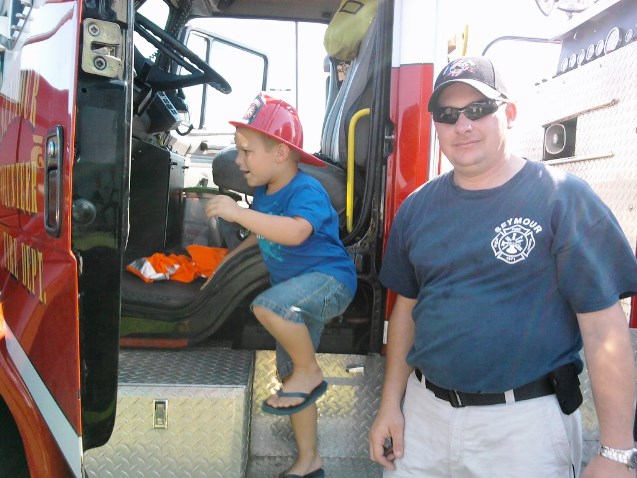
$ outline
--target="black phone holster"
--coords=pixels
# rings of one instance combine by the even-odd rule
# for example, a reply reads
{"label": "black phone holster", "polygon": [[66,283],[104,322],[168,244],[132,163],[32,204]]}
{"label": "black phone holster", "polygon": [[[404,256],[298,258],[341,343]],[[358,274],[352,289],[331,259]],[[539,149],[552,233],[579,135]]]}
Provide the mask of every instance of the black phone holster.
{"label": "black phone holster", "polygon": [[583,398],[580,387],[578,368],[573,362],[560,367],[549,373],[549,379],[554,390],[561,409],[564,414],[569,415],[579,408],[583,401]]}

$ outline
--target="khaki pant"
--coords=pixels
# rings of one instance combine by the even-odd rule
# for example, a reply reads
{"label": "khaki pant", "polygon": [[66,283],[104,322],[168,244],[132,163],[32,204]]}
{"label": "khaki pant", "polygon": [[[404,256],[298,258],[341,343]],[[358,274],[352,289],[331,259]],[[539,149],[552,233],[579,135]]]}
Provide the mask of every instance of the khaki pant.
{"label": "khaki pant", "polygon": [[409,378],[403,408],[405,419],[405,442],[403,458],[396,461],[396,471],[385,470],[384,478],[430,477],[463,478],[570,478],[579,477],[582,445],[581,415],[579,410],[568,416],[563,414],[554,395],[508,404],[454,408],[447,402],[437,398],[412,374]]}

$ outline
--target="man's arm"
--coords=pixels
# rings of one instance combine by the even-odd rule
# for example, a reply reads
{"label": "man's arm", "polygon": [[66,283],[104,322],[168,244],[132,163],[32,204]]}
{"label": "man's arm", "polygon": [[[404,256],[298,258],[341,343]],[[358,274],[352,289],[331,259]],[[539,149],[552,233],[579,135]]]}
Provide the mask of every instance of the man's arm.
{"label": "man's arm", "polygon": [[[626,317],[620,303],[618,302],[609,308],[594,312],[577,314],[584,345],[584,352],[594,400],[599,426],[600,443],[613,448],[622,449],[629,449],[634,447],[633,428],[635,409],[635,370],[634,355]],[[635,472],[630,470],[624,465],[596,455],[583,472],[582,478],[603,477],[635,477]]]}
{"label": "man's arm", "polygon": [[[384,381],[383,385],[380,409],[369,433],[370,449],[370,458],[384,467],[391,469],[395,469],[393,462],[395,458],[400,458],[403,453],[403,442],[404,420],[401,409],[401,404],[405,391],[408,377],[413,370],[406,362],[406,356],[413,344],[414,338],[414,322],[412,318],[412,311],[416,303],[416,299],[409,299],[398,294],[389,321]],[[392,439],[392,448],[386,451],[384,445],[387,439]]]}

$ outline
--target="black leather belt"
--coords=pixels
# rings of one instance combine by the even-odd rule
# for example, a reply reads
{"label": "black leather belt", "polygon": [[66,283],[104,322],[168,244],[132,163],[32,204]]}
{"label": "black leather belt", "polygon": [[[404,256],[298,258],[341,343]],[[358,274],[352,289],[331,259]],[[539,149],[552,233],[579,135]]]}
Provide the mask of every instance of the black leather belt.
{"label": "black leather belt", "polygon": [[[439,386],[425,379],[425,384],[428,389],[432,391],[437,398],[448,401],[455,408],[459,408],[467,406],[482,406],[508,403],[504,393],[467,393],[454,390],[450,390]],[[555,393],[548,376],[546,376],[512,390],[514,401],[521,401],[541,397]],[[415,374],[417,379],[422,382],[423,375],[419,369],[415,369]]]}

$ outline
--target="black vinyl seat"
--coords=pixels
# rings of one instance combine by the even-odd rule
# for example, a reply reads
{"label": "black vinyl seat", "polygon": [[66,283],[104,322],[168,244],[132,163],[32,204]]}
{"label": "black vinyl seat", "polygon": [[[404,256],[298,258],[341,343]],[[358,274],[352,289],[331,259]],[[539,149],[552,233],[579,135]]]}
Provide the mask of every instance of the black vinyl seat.
{"label": "black vinyl seat", "polygon": [[[330,158],[333,163],[339,165],[346,170],[348,166],[348,131],[352,118],[357,112],[367,108],[371,108],[373,101],[372,74],[374,67],[373,63],[378,27],[376,17],[370,25],[368,30],[361,43],[357,57],[351,62],[343,80],[335,96],[331,90],[328,95],[331,101],[328,105],[321,138],[321,154]],[[355,161],[356,166],[365,169],[369,152],[370,116],[364,116],[359,121],[356,128]],[[330,65],[332,78],[337,76],[337,61],[331,58]]]}

